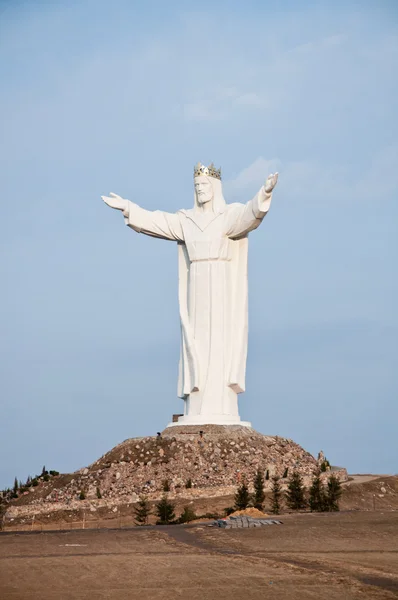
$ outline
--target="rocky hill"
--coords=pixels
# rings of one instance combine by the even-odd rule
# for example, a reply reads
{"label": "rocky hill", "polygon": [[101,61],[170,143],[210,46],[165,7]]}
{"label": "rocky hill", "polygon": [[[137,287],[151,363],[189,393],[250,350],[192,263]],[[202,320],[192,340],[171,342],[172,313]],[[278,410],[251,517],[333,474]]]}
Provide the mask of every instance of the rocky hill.
{"label": "rocky hill", "polygon": [[[208,426],[170,427],[156,437],[131,438],[116,446],[91,465],[72,474],[60,475],[31,488],[12,502],[12,511],[8,510],[8,515],[20,516],[83,509],[91,511],[111,511],[138,501],[140,495],[144,494],[153,501],[159,498],[167,489],[170,498],[183,499],[208,498],[233,494],[238,484],[244,478],[251,483],[257,470],[261,469],[267,478],[266,487],[270,487],[272,475],[279,475],[282,479],[294,470],[299,471],[307,484],[320,465],[315,458],[292,440],[276,436],[265,436],[250,428],[238,426]],[[348,478],[345,469],[335,470],[342,482]]]}

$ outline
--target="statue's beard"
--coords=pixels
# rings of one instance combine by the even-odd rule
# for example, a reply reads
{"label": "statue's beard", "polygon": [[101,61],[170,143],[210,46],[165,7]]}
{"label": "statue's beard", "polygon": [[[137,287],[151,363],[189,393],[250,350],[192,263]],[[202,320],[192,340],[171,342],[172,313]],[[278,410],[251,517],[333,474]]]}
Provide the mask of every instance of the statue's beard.
{"label": "statue's beard", "polygon": [[201,197],[199,196],[198,200],[198,204],[201,205],[207,204],[213,200],[213,197],[207,197],[205,196]]}

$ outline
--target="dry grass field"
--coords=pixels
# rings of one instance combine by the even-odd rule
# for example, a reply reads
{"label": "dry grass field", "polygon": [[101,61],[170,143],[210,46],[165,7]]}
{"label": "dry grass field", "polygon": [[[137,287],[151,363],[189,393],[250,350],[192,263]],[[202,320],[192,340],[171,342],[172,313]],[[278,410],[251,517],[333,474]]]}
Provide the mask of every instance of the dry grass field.
{"label": "dry grass field", "polygon": [[185,527],[175,526],[143,529],[99,530],[23,534],[9,533],[0,535],[0,598],[6,600],[148,600],[187,598],[194,600],[254,600],[268,598],[275,600],[315,599],[313,600],[390,599],[398,597],[398,511],[346,512],[332,514],[307,514],[282,516],[283,525],[256,529],[224,530],[198,526]]}

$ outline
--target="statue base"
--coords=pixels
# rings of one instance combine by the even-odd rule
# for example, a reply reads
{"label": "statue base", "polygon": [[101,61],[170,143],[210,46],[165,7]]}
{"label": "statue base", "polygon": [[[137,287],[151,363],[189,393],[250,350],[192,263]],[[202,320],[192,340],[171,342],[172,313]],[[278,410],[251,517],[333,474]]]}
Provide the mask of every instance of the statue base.
{"label": "statue base", "polygon": [[166,428],[179,426],[198,425],[210,425],[233,426],[238,426],[251,428],[251,423],[246,421],[241,421],[239,417],[229,417],[225,415],[214,415],[209,415],[207,416],[203,415],[189,416],[185,415],[178,418],[178,421],[169,423]]}

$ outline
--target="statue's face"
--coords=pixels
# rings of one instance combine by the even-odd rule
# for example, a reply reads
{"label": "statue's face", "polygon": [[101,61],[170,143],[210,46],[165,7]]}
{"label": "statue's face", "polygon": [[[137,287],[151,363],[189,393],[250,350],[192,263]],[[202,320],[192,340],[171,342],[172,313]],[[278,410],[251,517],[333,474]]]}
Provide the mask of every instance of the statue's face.
{"label": "statue's face", "polygon": [[206,176],[199,176],[194,178],[194,183],[196,194],[197,200],[199,204],[205,204],[213,199],[213,188],[211,183]]}

